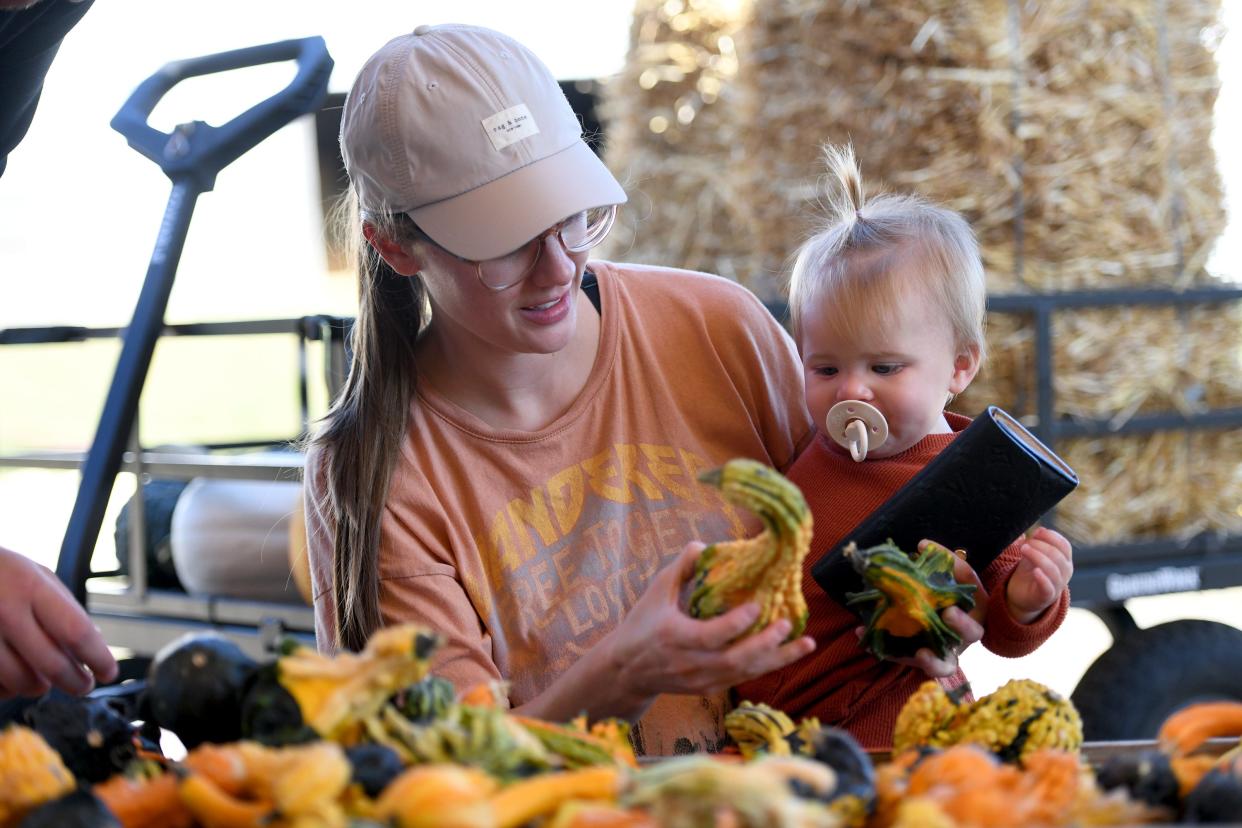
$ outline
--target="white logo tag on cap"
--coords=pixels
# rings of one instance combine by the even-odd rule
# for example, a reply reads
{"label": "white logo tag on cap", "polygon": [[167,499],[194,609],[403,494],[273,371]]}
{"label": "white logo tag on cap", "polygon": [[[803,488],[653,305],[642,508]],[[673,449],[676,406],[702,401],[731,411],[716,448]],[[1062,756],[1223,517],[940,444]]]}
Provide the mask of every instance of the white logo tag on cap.
{"label": "white logo tag on cap", "polygon": [[515,142],[539,133],[538,127],[526,104],[518,104],[482,120],[482,125],[495,150],[499,151]]}

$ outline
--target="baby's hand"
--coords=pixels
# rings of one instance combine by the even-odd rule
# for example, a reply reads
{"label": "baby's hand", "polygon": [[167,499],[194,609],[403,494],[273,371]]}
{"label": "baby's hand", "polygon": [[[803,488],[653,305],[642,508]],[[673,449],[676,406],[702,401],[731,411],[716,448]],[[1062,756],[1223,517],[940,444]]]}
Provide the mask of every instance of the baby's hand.
{"label": "baby's hand", "polygon": [[1021,543],[1022,558],[1008,582],[1006,593],[1008,608],[1012,617],[1020,624],[1031,623],[1050,606],[1057,601],[1069,582],[1073,572],[1072,551],[1069,541],[1059,533],[1048,528],[1040,527]]}

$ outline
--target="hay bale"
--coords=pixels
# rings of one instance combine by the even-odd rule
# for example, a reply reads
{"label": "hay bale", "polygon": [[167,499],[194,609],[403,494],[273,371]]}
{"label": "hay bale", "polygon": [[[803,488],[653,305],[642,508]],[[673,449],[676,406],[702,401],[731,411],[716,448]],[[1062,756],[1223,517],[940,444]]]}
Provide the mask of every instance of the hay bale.
{"label": "hay bale", "polygon": [[[964,214],[977,232],[992,293],[1212,284],[1203,266],[1224,225],[1223,194],[1210,139],[1218,81],[1213,53],[1221,36],[1218,0],[982,0],[970,4],[940,0],[771,0],[642,2],[635,18],[631,65],[609,91],[618,143],[609,147],[608,161],[652,200],[629,253],[638,260],[704,268],[739,279],[765,298],[776,298],[790,255],[820,219],[821,144],[852,142],[867,180],[888,189],[919,192]],[[1053,338],[1056,417],[1106,418],[1119,426],[1135,414],[1242,406],[1242,308],[1234,307],[1089,309],[1057,312]],[[1237,431],[1068,441],[1063,448],[1083,475],[1083,488],[1066,503],[1062,516],[1081,542],[1237,526]],[[989,320],[990,363],[954,408],[970,414],[993,402],[1028,420],[1035,414],[1033,330],[1021,316],[993,314]],[[725,41],[735,52],[711,105],[693,103],[697,81]],[[655,116],[670,123],[689,100],[696,116],[657,135],[647,134]],[[665,69],[675,51],[670,39],[690,48],[680,74]],[[670,79],[645,89],[637,80],[654,68]]]}
{"label": "hay bale", "polygon": [[749,243],[756,233],[747,193],[739,189],[739,179],[731,173],[742,163],[735,84],[738,62],[734,36],[745,20],[746,4],[724,0],[638,0],[633,16],[628,57],[621,74],[609,81],[600,105],[601,119],[607,123],[606,160],[631,197],[601,255],[643,263],[672,265],[713,272],[754,287],[759,261]]}
{"label": "hay bale", "polygon": [[953,400],[949,409],[967,416],[975,416],[991,404],[1001,405],[1007,412],[1030,424],[1037,413],[1036,406],[1035,330],[1025,317],[1006,314],[995,314],[989,318],[987,331],[988,355],[978,374],[967,390]]}
{"label": "hay bale", "polygon": [[1089,539],[1093,543],[1114,543],[1137,539],[1165,537],[1188,538],[1204,531],[1242,534],[1242,466],[1235,460],[1242,455],[1242,430],[1197,432],[1167,431],[1149,434],[1068,440],[1060,448],[1061,455],[1079,474],[1084,486],[1064,501],[1057,511],[1059,525],[1075,539]]}
{"label": "hay bale", "polygon": [[[1219,408],[1242,407],[1242,302],[1216,306],[1164,307],[1131,306],[1058,312],[1053,318],[1053,390],[1057,414],[1082,419],[1107,419],[1118,428],[1135,415],[1175,411],[1188,416]],[[989,357],[974,384],[954,401],[953,410],[972,415],[998,399],[1014,416],[1029,417],[1035,414],[1035,388],[1034,327],[1028,320],[1018,315],[995,314],[988,320]]]}
{"label": "hay bale", "polygon": [[[747,92],[742,136],[749,150],[745,175],[760,223],[759,243],[767,270],[781,270],[789,254],[812,229],[820,216],[820,146],[825,142],[852,142],[868,181],[890,187],[923,192],[968,216],[987,249],[998,246],[1007,257],[1011,245],[1017,147],[1005,124],[1012,84],[1004,58],[989,55],[989,44],[1003,35],[1004,16],[987,14],[997,3],[908,2],[824,4],[807,0],[755,4],[752,23],[737,36],[742,58],[738,82]],[[988,267],[1006,267],[1011,256]]]}

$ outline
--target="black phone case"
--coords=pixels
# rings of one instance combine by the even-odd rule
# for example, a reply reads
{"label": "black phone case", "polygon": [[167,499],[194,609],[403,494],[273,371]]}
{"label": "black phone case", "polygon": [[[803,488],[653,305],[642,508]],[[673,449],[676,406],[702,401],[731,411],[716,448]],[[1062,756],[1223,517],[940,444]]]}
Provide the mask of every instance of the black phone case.
{"label": "black phone case", "polygon": [[965,549],[969,564],[980,574],[1002,551],[1078,485],[1078,477],[1070,467],[1009,414],[991,405],[915,476],[844,537],[813,566],[812,575],[820,587],[844,606],[847,593],[862,591],[866,587],[843,552],[851,541],[863,549],[890,540],[908,553],[914,553],[920,540],[929,539],[953,549]]}

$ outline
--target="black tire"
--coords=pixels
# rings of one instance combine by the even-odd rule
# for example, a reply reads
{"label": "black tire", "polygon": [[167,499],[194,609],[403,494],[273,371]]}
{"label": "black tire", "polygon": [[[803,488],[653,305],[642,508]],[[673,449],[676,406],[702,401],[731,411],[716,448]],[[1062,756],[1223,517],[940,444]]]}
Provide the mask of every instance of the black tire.
{"label": "black tire", "polygon": [[[171,549],[171,520],[176,505],[189,480],[169,480],[156,478],[143,483],[143,502],[145,514],[145,540],[148,587],[184,591],[174,566]],[[116,521],[114,535],[117,556],[122,574],[129,574],[129,541],[133,496],[121,510]]]}
{"label": "black tire", "polygon": [[1083,718],[1085,740],[1154,739],[1161,723],[1171,713],[1191,703],[1209,700],[1242,700],[1242,630],[1221,623],[1198,620],[1179,620],[1132,632],[1119,639],[1089,667],[1070,697]]}

